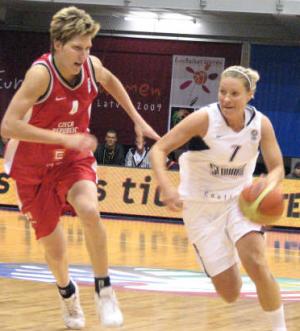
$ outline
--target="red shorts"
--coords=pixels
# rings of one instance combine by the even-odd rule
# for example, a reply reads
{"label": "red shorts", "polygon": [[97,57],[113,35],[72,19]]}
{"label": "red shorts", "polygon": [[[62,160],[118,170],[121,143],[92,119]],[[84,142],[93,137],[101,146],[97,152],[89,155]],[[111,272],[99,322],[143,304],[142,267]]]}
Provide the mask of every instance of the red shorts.
{"label": "red shorts", "polygon": [[[52,233],[58,224],[60,216],[67,210],[72,210],[71,206],[67,204],[66,197],[68,192],[73,184],[81,180],[89,180],[96,183],[96,173],[95,160],[92,156],[80,160],[37,170],[32,168],[28,169],[27,177],[31,183],[29,183],[25,180],[16,180],[16,185],[18,197],[21,203],[21,210],[30,220],[36,234],[36,238],[39,239]],[[32,182],[37,182],[33,185]]]}

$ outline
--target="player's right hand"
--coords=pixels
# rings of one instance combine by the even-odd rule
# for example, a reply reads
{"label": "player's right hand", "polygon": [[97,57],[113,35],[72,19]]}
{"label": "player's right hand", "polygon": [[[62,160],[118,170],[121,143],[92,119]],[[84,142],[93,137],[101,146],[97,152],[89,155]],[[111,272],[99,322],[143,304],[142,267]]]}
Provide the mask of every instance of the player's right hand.
{"label": "player's right hand", "polygon": [[97,138],[94,136],[90,134],[86,133],[78,133],[74,134],[64,135],[63,140],[63,146],[68,149],[72,149],[80,151],[95,151],[97,147]]}

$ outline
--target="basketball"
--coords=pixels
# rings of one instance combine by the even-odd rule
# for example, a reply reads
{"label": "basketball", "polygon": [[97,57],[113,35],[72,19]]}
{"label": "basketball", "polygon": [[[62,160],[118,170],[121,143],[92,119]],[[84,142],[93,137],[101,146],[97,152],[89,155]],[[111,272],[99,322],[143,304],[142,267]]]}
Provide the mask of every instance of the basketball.
{"label": "basketball", "polygon": [[284,208],[284,197],[280,188],[268,185],[265,179],[260,179],[255,182],[249,186],[244,189],[241,193],[239,199],[239,205],[240,209],[245,216],[250,220],[256,223],[266,225],[271,224],[279,220],[283,214]]}

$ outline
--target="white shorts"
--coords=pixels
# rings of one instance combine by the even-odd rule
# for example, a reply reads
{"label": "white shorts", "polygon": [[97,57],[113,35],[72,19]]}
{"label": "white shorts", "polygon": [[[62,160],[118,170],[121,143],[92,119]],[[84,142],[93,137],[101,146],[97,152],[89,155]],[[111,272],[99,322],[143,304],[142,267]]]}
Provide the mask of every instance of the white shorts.
{"label": "white shorts", "polygon": [[243,216],[238,207],[238,199],[221,202],[184,201],[183,219],[187,229],[189,239],[192,243],[195,249],[200,262],[208,276],[212,277],[217,275],[239,262],[237,251],[235,247],[236,242],[247,233],[255,231],[262,232],[262,226],[251,222]]}

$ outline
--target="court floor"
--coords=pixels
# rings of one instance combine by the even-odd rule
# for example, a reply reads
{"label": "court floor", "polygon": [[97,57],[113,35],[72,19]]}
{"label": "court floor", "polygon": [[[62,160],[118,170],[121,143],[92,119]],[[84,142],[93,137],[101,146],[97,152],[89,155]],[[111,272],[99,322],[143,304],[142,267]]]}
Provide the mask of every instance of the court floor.
{"label": "court floor", "polygon": [[[125,324],[119,330],[174,331],[200,331],[209,330],[230,331],[236,329],[243,331],[270,331],[264,315],[257,303],[254,285],[243,273],[243,285],[241,297],[235,304],[227,305],[216,295],[210,282],[198,265],[192,248],[188,241],[183,225],[147,222],[142,220],[136,221],[114,220],[103,219],[107,229],[109,241],[110,273],[125,316]],[[0,210],[0,329],[6,331],[21,330],[64,330],[60,316],[59,303],[53,279],[44,261],[42,249],[28,223],[18,212]],[[285,307],[289,331],[300,330],[300,232],[288,233],[268,231],[266,235],[268,259],[272,270],[280,285]],[[87,323],[85,330],[103,330],[94,314],[93,293],[93,277],[85,247],[82,229],[77,218],[64,217],[62,221],[68,238],[71,276],[80,284],[82,304],[86,315]]]}

